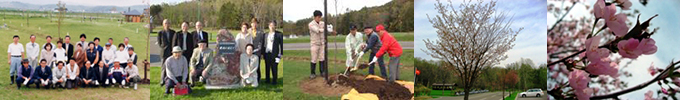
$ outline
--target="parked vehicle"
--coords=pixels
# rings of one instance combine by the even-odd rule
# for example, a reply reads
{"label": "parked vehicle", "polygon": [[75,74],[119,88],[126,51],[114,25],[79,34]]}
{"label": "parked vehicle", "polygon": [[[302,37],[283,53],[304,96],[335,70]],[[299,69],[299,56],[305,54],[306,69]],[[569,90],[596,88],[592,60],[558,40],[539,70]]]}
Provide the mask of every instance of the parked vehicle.
{"label": "parked vehicle", "polygon": [[525,92],[520,93],[521,97],[533,96],[538,97],[540,97],[545,94],[544,93],[541,89],[530,89]]}

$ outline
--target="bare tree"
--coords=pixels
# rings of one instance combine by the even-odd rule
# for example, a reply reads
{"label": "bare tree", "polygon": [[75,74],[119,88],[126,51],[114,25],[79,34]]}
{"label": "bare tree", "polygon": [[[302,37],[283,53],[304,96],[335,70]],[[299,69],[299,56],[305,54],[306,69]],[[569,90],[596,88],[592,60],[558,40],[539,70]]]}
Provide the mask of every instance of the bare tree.
{"label": "bare tree", "polygon": [[512,24],[512,17],[508,18],[504,12],[497,12],[495,6],[497,1],[491,1],[487,3],[480,0],[475,2],[471,1],[465,1],[457,7],[450,1],[445,5],[441,1],[437,0],[435,7],[439,14],[432,17],[428,16],[429,21],[437,31],[438,40],[432,40],[428,39],[424,40],[427,48],[424,52],[436,59],[446,62],[442,65],[448,68],[454,70],[461,81],[465,94],[464,99],[467,100],[472,87],[482,70],[487,67],[497,65],[501,61],[507,58],[506,52],[514,46],[515,36],[524,28],[520,28],[516,31],[510,28]]}

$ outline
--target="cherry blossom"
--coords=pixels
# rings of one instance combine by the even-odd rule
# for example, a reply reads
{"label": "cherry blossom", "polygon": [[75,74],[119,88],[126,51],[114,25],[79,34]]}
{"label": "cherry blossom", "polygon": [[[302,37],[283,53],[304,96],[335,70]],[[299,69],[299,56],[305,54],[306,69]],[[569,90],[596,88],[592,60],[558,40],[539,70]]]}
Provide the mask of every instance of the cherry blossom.
{"label": "cherry blossom", "polygon": [[592,94],[592,89],[588,88],[588,84],[590,80],[589,76],[588,78],[588,73],[587,73],[584,71],[576,69],[573,70],[575,71],[570,72],[569,75],[569,84],[574,90],[574,92],[579,100],[589,100],[589,99]]}
{"label": "cherry blossom", "polygon": [[654,40],[650,38],[645,38],[640,41],[636,39],[632,38],[631,39],[625,40],[623,40],[617,43],[617,46],[619,50],[619,53],[622,57],[627,58],[635,59],[639,56],[643,54],[645,54],[647,55],[655,53],[657,51],[657,47]]}

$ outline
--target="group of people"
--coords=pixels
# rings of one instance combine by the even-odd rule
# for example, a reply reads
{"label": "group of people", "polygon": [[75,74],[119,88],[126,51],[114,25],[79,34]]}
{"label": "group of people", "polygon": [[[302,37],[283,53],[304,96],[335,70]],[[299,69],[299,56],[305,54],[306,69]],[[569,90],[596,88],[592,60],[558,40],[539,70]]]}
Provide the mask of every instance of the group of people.
{"label": "group of people", "polygon": [[[356,69],[355,60],[366,52],[370,51],[369,66],[369,74],[374,75],[374,67],[376,63],[378,64],[382,77],[388,78],[388,82],[393,82],[398,79],[399,74],[398,69],[400,57],[402,53],[402,48],[396,39],[391,34],[386,31],[384,26],[382,24],[375,26],[375,32],[373,27],[367,26],[362,29],[364,34],[357,32],[358,30],[357,25],[350,25],[350,33],[346,36],[345,47],[347,56],[346,65],[346,71],[353,67]],[[324,30],[331,32],[333,30],[324,28],[325,23],[321,21],[323,16],[321,11],[317,10],[313,12],[313,20],[308,25],[310,33],[311,57],[311,73],[310,78],[315,78],[316,76],[315,70],[318,62],[319,64],[319,70],[324,79],[328,80],[328,67],[325,63],[324,52],[325,45]],[[389,65],[389,75],[388,77],[383,58],[383,54],[388,54],[390,59]],[[364,36],[367,36],[366,41],[364,41]]]}
{"label": "group of people", "polygon": [[137,83],[141,81],[136,64],[137,60],[137,56],[132,45],[129,44],[129,38],[125,37],[123,43],[119,43],[117,50],[113,43],[113,38],[108,38],[108,41],[103,48],[100,44],[100,38],[96,37],[91,41],[86,41],[88,37],[84,34],[80,34],[80,40],[74,45],[70,42],[71,37],[67,35],[62,39],[60,37],[56,43],[52,43],[52,36],[45,36],[46,42],[42,46],[36,42],[36,35],[30,35],[30,41],[25,46],[18,42],[20,38],[18,35],[13,36],[13,43],[9,44],[8,49],[8,56],[10,67],[10,74],[11,84],[16,84],[18,89],[23,86],[28,87],[34,84],[36,88],[64,88],[71,89],[81,87],[105,87],[114,86],[137,89]]}
{"label": "group of people", "polygon": [[[195,31],[191,32],[188,31],[189,23],[184,21],[181,25],[181,31],[176,32],[170,28],[170,21],[166,19],[163,22],[163,30],[159,31],[158,40],[157,44],[161,47],[162,51],[161,56],[164,58],[161,73],[161,86],[166,85],[166,94],[170,94],[172,89],[176,86],[183,85],[187,85],[191,87],[195,86],[199,82],[205,83],[206,80],[202,77],[207,77],[209,70],[208,66],[212,65],[214,62],[212,61],[215,56],[214,51],[208,47],[209,34],[202,30],[203,26],[200,21],[195,23]],[[258,23],[257,18],[252,18],[249,24],[245,22],[241,24],[241,30],[234,39],[236,43],[236,51],[241,53],[240,60],[240,73],[243,86],[251,86],[256,87],[260,81],[260,70],[259,66],[261,57],[265,59],[266,74],[265,83],[277,84],[277,68],[278,64],[281,60],[282,53],[283,37],[281,32],[276,30],[276,21],[273,20],[268,23],[269,32],[265,32],[257,27]],[[220,29],[218,34],[231,34],[225,29]],[[188,92],[191,92],[190,87]]]}

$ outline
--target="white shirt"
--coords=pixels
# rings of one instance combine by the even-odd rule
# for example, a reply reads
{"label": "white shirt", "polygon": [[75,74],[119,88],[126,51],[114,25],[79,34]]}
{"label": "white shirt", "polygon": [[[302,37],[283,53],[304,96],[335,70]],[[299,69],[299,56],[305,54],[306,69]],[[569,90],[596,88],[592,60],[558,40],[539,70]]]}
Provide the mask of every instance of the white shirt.
{"label": "white shirt", "polygon": [[53,80],[51,81],[56,82],[60,79],[65,78],[67,72],[65,66],[60,69],[59,70],[58,66],[55,66],[52,70],[52,76]]}
{"label": "white shirt", "polygon": [[109,62],[104,62],[107,64],[111,64],[116,56],[115,53],[116,55],[115,51],[116,53],[115,48],[114,50],[112,45],[111,48],[108,49],[104,49],[102,52],[102,58],[104,61],[108,60]]}
{"label": "white shirt", "polygon": [[24,51],[23,45],[19,43],[11,43],[8,47],[8,53],[10,53],[10,55],[15,56],[21,56]]}
{"label": "white shirt", "polygon": [[138,73],[138,69],[136,65],[131,65],[133,66],[129,66],[125,68],[126,73],[128,74],[127,77],[134,77],[139,75]]}
{"label": "white shirt", "polygon": [[118,46],[112,43],[111,44],[111,49],[114,51],[118,50],[117,47]]}
{"label": "white shirt", "polygon": [[[77,64],[73,63],[69,63],[71,64],[68,64],[65,66],[67,70],[65,71],[67,71],[66,74],[67,74],[71,77],[66,77],[69,79],[75,79],[77,76],[78,68],[79,68]],[[71,68],[71,65],[75,66],[73,67],[75,68]]]}
{"label": "white shirt", "polygon": [[115,57],[113,61],[115,61],[113,62],[117,61],[121,63],[126,63],[129,58],[128,51],[116,51],[115,53]]}
{"label": "white shirt", "polygon": [[[58,49],[54,49],[54,54],[56,55],[54,59],[55,61],[66,61],[69,59],[66,57],[66,53],[65,49],[61,48],[56,48]],[[67,62],[63,62],[65,63]]]}
{"label": "white shirt", "polygon": [[[128,52],[127,51],[129,50],[127,49],[133,46],[129,44],[127,44],[126,46],[125,44],[124,51]],[[118,49],[113,49],[116,50]]]}
{"label": "white shirt", "polygon": [[266,51],[267,53],[271,53],[273,49],[274,35],[275,33],[274,32],[270,32],[267,36],[267,42],[266,40],[267,44],[266,47]]}
{"label": "white shirt", "polygon": [[30,42],[28,43],[26,43],[26,55],[29,59],[36,60],[39,54],[40,54],[40,49],[41,51],[40,47],[41,47],[38,43]]}

